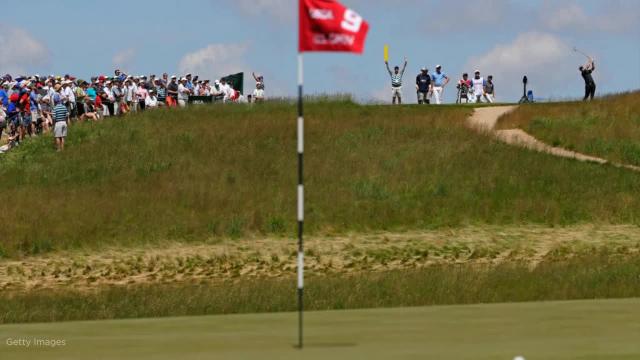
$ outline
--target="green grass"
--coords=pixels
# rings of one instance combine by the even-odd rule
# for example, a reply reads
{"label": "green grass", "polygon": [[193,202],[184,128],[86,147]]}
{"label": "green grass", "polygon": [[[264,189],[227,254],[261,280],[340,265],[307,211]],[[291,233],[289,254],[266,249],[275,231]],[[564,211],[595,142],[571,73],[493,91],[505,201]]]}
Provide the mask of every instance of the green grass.
{"label": "green grass", "polygon": [[[519,355],[527,359],[564,360],[628,360],[640,358],[640,326],[637,320],[640,316],[640,301],[636,299],[622,300],[605,300],[429,307],[346,311],[306,312],[305,317],[305,334],[306,346],[302,351],[293,347],[296,341],[296,315],[292,313],[128,320],[124,321],[100,321],[0,326],[0,352],[3,360],[40,359],[226,359],[411,359],[510,360]],[[6,339],[63,339],[66,345],[55,347],[19,347],[6,345]]]}
{"label": "green grass", "polygon": [[[294,236],[295,230],[296,145],[295,106],[283,102],[253,107],[231,106],[203,106],[186,110],[149,112],[142,115],[71,127],[66,152],[54,153],[50,136],[31,141],[0,159],[1,196],[7,210],[0,213],[0,256],[11,257],[75,248],[97,249],[104,245],[141,245],[165,240],[198,241],[213,237],[239,238],[249,234]],[[306,106],[306,230],[310,233],[342,233],[353,231],[424,229],[478,224],[509,224],[640,223],[640,177],[628,171],[562,160],[497,143],[466,128],[463,122],[472,109],[461,107],[413,107],[361,106],[348,102],[314,102]]]}
{"label": "green grass", "polygon": [[596,99],[592,102],[585,103],[579,102],[551,104],[538,104],[522,106],[517,110],[503,117],[499,122],[499,127],[504,129],[513,128],[521,128],[536,137],[549,144],[601,157],[614,162],[633,165],[640,165],[640,91]]}
{"label": "green grass", "polygon": [[[307,295],[306,309],[317,310],[457,304],[607,298],[640,297],[640,255],[618,255],[611,253],[589,254],[567,260],[566,254],[550,253],[544,262],[532,268],[529,263],[504,263],[497,266],[465,264],[434,266],[409,270],[347,274],[313,275],[307,280],[305,291]],[[293,275],[277,278],[244,278],[238,281],[198,282],[107,287],[99,288],[91,291],[68,288],[33,290],[25,293],[20,291],[3,291],[0,295],[0,323],[35,322],[191,315],[294,311],[295,280]]]}

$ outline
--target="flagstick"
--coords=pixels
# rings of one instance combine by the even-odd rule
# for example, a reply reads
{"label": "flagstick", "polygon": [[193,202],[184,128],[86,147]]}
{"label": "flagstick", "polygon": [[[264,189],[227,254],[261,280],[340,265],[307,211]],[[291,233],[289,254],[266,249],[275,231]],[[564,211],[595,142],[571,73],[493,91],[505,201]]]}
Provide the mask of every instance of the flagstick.
{"label": "flagstick", "polygon": [[304,210],[303,164],[304,134],[303,99],[303,56],[301,52],[298,55],[298,108],[297,131],[298,170],[297,206],[298,234],[298,257],[297,270],[298,282],[297,286],[298,302],[298,345],[301,350],[303,346],[303,301],[304,259],[303,236]]}

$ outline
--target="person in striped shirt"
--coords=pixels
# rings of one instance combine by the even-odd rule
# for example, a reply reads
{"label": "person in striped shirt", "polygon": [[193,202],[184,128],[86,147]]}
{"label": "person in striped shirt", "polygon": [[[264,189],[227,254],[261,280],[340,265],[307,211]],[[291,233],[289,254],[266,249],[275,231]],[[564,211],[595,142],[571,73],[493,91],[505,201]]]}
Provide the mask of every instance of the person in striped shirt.
{"label": "person in striped shirt", "polygon": [[54,99],[55,106],[53,110],[54,130],[54,134],[56,145],[58,151],[63,151],[65,139],[67,135],[67,123],[69,116],[69,112],[65,106],[62,103],[60,96],[56,95],[55,94]]}
{"label": "person in striped shirt", "polygon": [[386,68],[391,78],[392,86],[392,103],[396,105],[396,97],[399,105],[402,103],[402,94],[401,90],[402,86],[402,78],[407,65],[407,60],[405,56],[403,68],[400,70],[399,66],[395,66],[393,73],[389,67],[388,61],[385,61]]}

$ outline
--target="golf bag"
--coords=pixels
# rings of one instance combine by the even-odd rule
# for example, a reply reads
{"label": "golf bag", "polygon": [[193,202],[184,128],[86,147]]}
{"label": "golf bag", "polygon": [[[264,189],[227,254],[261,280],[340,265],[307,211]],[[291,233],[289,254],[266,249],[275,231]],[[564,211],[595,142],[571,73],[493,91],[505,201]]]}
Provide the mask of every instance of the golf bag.
{"label": "golf bag", "polygon": [[470,89],[468,85],[468,84],[464,83],[458,83],[456,87],[457,87],[458,92],[457,93],[457,97],[456,104],[461,104],[463,99],[465,100],[465,104],[469,102],[469,93]]}

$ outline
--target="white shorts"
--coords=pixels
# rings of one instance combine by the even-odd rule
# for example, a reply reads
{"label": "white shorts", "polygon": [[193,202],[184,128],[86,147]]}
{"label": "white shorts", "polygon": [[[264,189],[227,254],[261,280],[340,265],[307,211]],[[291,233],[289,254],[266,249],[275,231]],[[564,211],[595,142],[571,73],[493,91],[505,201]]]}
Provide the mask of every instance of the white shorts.
{"label": "white shorts", "polygon": [[400,87],[392,87],[392,97],[394,97],[395,99],[396,96],[400,98],[402,97],[402,93],[401,89],[403,89]]}
{"label": "white shorts", "polygon": [[67,135],[67,125],[65,121],[59,121],[55,123],[54,132],[54,137],[57,138],[65,138]]}
{"label": "white shorts", "polygon": [[264,90],[260,89],[256,89],[255,91],[254,89],[253,97],[257,99],[264,99]]}

